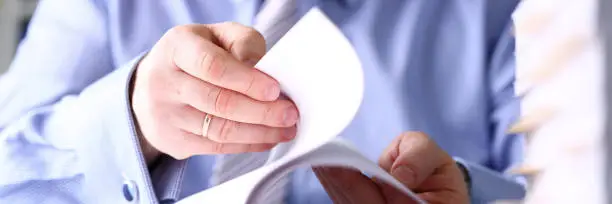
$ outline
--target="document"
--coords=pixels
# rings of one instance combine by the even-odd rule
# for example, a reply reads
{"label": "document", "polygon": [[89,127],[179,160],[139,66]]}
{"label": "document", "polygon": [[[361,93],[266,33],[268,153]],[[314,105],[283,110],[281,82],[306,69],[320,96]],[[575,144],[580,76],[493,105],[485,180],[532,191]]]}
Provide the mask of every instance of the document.
{"label": "document", "polygon": [[279,81],[282,91],[294,101],[300,113],[300,119],[297,125],[297,137],[291,142],[279,145],[272,150],[267,164],[262,167],[237,178],[195,194],[178,202],[180,204],[223,203],[228,204],[261,203],[265,194],[263,186],[271,185],[276,179],[285,176],[298,167],[323,166],[341,166],[358,169],[365,173],[388,183],[407,195],[414,198],[418,203],[425,203],[412,192],[374,162],[367,158],[348,142],[337,136],[351,123],[361,104],[364,88],[363,71],[359,59],[352,46],[339,29],[317,8],[313,8],[263,57],[256,67]]}

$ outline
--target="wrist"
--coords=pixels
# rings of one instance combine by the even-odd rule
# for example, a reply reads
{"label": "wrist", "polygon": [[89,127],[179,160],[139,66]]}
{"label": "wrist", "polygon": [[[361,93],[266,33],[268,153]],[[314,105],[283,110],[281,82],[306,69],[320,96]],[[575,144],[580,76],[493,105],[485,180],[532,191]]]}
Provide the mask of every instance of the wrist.
{"label": "wrist", "polygon": [[[150,166],[154,163],[161,154],[158,150],[151,145],[144,136],[140,128],[137,117],[135,115],[132,102],[133,102],[133,96],[136,79],[137,73],[138,75],[138,70],[134,70],[134,72],[130,79],[129,86],[129,101],[131,113],[131,117],[133,118],[134,123],[134,127],[141,151],[145,159],[147,165]],[[136,69],[138,69],[138,65],[141,63],[136,64]]]}

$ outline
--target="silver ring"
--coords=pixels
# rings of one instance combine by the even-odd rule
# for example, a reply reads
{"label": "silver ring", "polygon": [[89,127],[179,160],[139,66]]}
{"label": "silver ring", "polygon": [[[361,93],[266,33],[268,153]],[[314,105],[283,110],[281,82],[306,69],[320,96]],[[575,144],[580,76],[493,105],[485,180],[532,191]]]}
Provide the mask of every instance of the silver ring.
{"label": "silver ring", "polygon": [[211,121],[212,121],[212,116],[210,114],[206,114],[204,118],[204,120],[202,126],[202,135],[203,137],[207,137]]}

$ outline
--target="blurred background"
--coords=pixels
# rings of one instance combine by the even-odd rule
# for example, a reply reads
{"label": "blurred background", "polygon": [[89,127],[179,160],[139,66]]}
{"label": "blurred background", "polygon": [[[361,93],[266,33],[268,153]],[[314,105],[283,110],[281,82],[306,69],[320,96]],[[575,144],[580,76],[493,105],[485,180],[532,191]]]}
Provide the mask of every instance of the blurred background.
{"label": "blurred background", "polygon": [[23,37],[27,31],[27,25],[36,7],[38,0],[0,0],[0,75],[4,73],[8,68],[19,42]]}

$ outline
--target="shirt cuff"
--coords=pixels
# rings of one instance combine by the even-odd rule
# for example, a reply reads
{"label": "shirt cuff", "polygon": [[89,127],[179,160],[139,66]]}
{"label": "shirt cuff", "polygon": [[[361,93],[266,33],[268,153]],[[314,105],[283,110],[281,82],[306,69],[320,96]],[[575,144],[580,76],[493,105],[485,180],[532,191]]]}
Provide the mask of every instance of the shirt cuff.
{"label": "shirt cuff", "polygon": [[163,155],[158,159],[157,163],[151,173],[151,178],[152,176],[155,191],[161,203],[174,203],[178,201],[180,194],[180,189],[181,189],[186,168],[187,160],[177,160],[167,155]]}
{"label": "shirt cuff", "polygon": [[94,123],[82,123],[74,120],[74,126],[81,130],[80,138],[75,138],[80,164],[85,176],[84,185],[82,189],[88,198],[98,198],[99,203],[157,203],[164,199],[174,199],[178,193],[184,169],[184,162],[174,161],[168,157],[161,160],[158,166],[151,172],[147,166],[135,128],[135,121],[131,110],[130,97],[130,82],[136,66],[145,55],[141,55],[90,86],[81,93],[80,97],[84,110],[74,110],[87,114],[82,117],[95,118],[100,122]]}
{"label": "shirt cuff", "polygon": [[136,66],[142,57],[140,56],[99,80],[82,91],[79,97],[80,106],[73,106],[84,109],[67,111],[76,114],[84,118],[96,118],[95,122],[73,120],[70,131],[76,131],[78,136],[75,147],[79,158],[79,162],[85,176],[83,191],[87,198],[99,198],[98,203],[157,203],[157,199],[154,193],[150,176],[136,133],[129,102],[129,83]]}
{"label": "shirt cuff", "polygon": [[499,200],[519,200],[523,198],[526,192],[525,187],[520,178],[521,177],[513,177],[495,172],[479,165],[464,160],[460,158],[454,158],[456,162],[457,162],[464,166],[469,174],[471,182],[471,188],[470,190],[472,203],[487,203]]}

